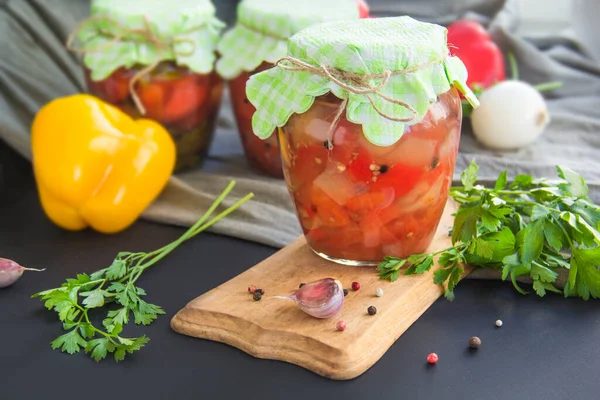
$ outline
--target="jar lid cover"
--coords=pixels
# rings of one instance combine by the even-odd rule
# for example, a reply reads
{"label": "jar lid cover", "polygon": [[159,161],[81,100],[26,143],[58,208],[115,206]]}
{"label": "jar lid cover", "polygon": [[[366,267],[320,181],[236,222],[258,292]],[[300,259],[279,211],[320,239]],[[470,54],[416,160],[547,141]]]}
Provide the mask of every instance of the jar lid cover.
{"label": "jar lid cover", "polygon": [[406,127],[420,122],[426,114],[430,104],[436,101],[438,95],[447,92],[454,85],[474,107],[478,105],[478,100],[466,84],[467,71],[461,60],[449,54],[446,37],[447,31],[443,26],[417,21],[409,17],[393,17],[344,21],[334,21],[310,27],[293,36],[288,43],[288,55],[278,62],[275,67],[252,76],[246,86],[247,97],[256,109],[253,119],[253,130],[258,137],[268,138],[276,127],[282,127],[293,113],[304,114],[312,105],[315,98],[330,92],[344,101],[347,120],[362,125],[366,138],[375,145],[386,146],[394,143],[401,138]]}
{"label": "jar lid cover", "polygon": [[130,68],[136,65],[151,65],[164,60],[173,60],[197,73],[208,73],[212,71],[215,60],[215,50],[219,36],[224,24],[215,17],[215,8],[210,0],[91,0],[91,17],[81,23],[77,30],[76,35],[81,44],[81,51],[84,55],[84,63],[91,71],[92,80],[102,80],[120,67]]}
{"label": "jar lid cover", "polygon": [[221,57],[217,63],[217,70],[221,76],[228,80],[234,78],[244,71],[253,71],[264,61],[272,63],[286,55],[286,41],[297,32],[314,24],[335,20],[349,20],[358,19],[359,12],[356,0],[304,0],[293,4],[280,0],[244,0],[238,5],[237,14],[237,24],[223,36],[218,46]]}

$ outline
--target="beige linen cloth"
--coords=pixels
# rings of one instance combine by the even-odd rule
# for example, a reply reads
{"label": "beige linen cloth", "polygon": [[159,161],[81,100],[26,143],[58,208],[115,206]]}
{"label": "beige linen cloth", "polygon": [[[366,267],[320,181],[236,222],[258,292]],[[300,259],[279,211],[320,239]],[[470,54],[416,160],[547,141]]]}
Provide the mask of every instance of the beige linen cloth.
{"label": "beige linen cloth", "polygon": [[[463,131],[455,178],[474,157],[480,166],[480,175],[484,182],[492,182],[501,170],[508,168],[510,174],[529,173],[538,176],[554,176],[554,164],[565,164],[581,172],[589,182],[594,200],[600,200],[600,64],[583,44],[592,42],[579,39],[568,32],[563,35],[527,40],[513,34],[518,25],[518,12],[515,0],[455,0],[451,1],[417,0],[399,2],[391,0],[370,0],[372,11],[377,16],[406,14],[422,20],[445,24],[464,16],[476,18],[488,25],[496,40],[506,50],[510,50],[516,55],[522,79],[534,84],[554,80],[564,81],[564,87],[547,95],[552,121],[541,139],[533,146],[512,152],[499,153],[484,149],[475,141],[467,122]],[[88,2],[79,0],[0,0],[0,138],[30,160],[29,128],[34,115],[41,106],[54,98],[85,91],[78,57],[64,50],[65,38],[78,22],[88,15]],[[276,247],[283,247],[302,233],[284,182],[259,175],[250,169],[243,155],[228,97],[225,92],[216,136],[209,158],[203,168],[180,173],[173,177],[162,195],[143,213],[143,218],[162,223],[188,226],[194,223],[233,178],[238,183],[224,205],[230,205],[249,192],[255,193],[254,199],[212,228],[213,232],[240,238]],[[232,22],[235,0],[216,2],[223,19]],[[598,32],[594,26],[589,26],[584,32]],[[587,0],[592,6],[597,0]],[[584,20],[573,23],[585,24]]]}

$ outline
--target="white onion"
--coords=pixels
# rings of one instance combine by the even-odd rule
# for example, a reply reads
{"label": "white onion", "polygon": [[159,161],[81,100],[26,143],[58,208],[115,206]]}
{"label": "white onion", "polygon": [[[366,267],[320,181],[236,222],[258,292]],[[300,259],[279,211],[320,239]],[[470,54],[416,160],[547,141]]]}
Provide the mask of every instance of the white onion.
{"label": "white onion", "polygon": [[472,111],[471,119],[474,133],[476,137],[484,146],[494,149],[509,150],[531,145],[542,133],[550,120],[546,104],[540,93],[532,86],[524,82],[511,80],[498,83],[485,91],[480,97],[480,106]]}

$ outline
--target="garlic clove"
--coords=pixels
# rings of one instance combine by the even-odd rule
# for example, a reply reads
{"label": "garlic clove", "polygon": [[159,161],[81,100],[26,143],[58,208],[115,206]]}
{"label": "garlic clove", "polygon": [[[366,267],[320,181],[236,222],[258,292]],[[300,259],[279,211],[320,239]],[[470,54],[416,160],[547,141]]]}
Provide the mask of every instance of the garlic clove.
{"label": "garlic clove", "polygon": [[299,289],[290,296],[296,303],[297,307],[306,313],[316,318],[324,319],[329,318],[335,315],[342,309],[344,302],[344,297],[343,288],[341,282],[332,278],[323,279],[308,283]]}
{"label": "garlic clove", "polygon": [[25,271],[36,271],[40,272],[41,270],[30,268],[26,268],[21,266],[17,263],[11,260],[3,258],[0,258],[0,288],[4,288],[9,286],[15,283],[21,276]]}

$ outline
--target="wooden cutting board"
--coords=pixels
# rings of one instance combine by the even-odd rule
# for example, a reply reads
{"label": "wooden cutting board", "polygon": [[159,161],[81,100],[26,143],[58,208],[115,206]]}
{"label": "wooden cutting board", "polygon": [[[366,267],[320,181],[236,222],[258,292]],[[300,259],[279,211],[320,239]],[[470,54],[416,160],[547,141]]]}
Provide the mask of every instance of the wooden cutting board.
{"label": "wooden cutting board", "polygon": [[[443,288],[433,284],[432,272],[417,276],[402,276],[394,283],[380,280],[374,268],[342,266],[325,260],[312,253],[303,236],[272,256],[229,281],[191,301],[171,320],[171,328],[182,334],[222,342],[238,348],[255,357],[279,360],[299,365],[327,378],[342,380],[355,378],[375,364],[389,348],[443,293]],[[279,295],[287,295],[296,290],[301,282],[309,282],[326,277],[338,278],[349,291],[342,311],[332,318],[324,320],[315,319],[297,309],[292,301],[270,298]],[[430,250],[447,248],[451,243],[448,233],[453,221],[452,213],[456,210],[455,203],[448,202]],[[257,303],[246,290],[250,283],[264,289],[266,294]],[[335,330],[337,320],[345,320],[348,328],[342,332]],[[369,316],[366,309],[372,305],[378,309],[377,315]],[[361,284],[360,291],[353,291],[349,288],[354,280]],[[384,296],[375,297],[377,287],[383,288]]]}

